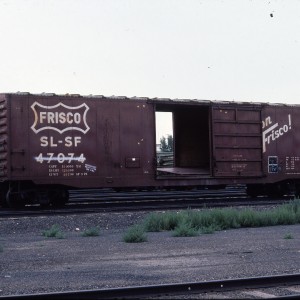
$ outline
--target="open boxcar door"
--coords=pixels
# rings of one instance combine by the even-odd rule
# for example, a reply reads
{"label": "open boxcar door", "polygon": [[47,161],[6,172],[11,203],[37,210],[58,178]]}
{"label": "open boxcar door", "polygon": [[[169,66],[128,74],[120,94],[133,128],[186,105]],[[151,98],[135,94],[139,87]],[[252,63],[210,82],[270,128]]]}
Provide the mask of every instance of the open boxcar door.
{"label": "open boxcar door", "polygon": [[241,106],[231,106],[219,104],[212,106],[212,115],[212,145],[213,157],[212,164],[213,175],[216,177],[259,177],[263,175],[262,150],[262,137],[261,114],[261,106],[257,105]]}

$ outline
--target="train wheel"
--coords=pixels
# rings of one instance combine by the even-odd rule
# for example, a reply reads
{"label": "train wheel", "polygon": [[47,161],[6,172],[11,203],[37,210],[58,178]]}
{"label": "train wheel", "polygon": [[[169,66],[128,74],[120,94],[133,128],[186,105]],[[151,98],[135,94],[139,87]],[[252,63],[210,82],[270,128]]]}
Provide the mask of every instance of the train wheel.
{"label": "train wheel", "polygon": [[295,199],[299,199],[300,197],[300,184],[296,183],[298,184],[295,184],[294,189],[294,195]]}
{"label": "train wheel", "polygon": [[56,190],[51,192],[51,203],[52,207],[53,207],[57,208],[62,207],[68,202],[69,198],[69,194],[68,190],[64,189],[58,189]]}
{"label": "train wheel", "polygon": [[5,189],[0,189],[0,207],[5,208],[9,207],[8,206],[8,202],[7,204],[6,197],[7,191],[3,190]]}
{"label": "train wheel", "polygon": [[258,196],[259,196],[260,192],[260,190],[258,186],[256,185],[247,185],[247,192],[248,196],[254,198]]}
{"label": "train wheel", "polygon": [[12,208],[13,209],[20,209],[25,207],[25,202],[23,198],[21,193],[17,192],[11,192],[11,190],[9,190],[6,195],[6,200],[8,207]]}
{"label": "train wheel", "polygon": [[271,184],[266,187],[268,197],[273,198],[279,198],[284,196],[284,189],[282,185],[278,184]]}

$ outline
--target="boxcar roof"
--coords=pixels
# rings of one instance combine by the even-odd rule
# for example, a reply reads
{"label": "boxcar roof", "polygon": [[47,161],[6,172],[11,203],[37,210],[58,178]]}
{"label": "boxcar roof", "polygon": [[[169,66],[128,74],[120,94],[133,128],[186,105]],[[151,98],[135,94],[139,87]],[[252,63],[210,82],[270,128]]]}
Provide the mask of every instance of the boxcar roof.
{"label": "boxcar roof", "polygon": [[1,96],[8,95],[19,95],[41,97],[72,97],[83,98],[106,99],[116,100],[139,101],[145,101],[160,104],[178,104],[182,103],[193,104],[202,104],[210,105],[214,104],[218,105],[227,104],[241,105],[262,106],[268,105],[273,106],[300,106],[299,104],[272,103],[268,102],[253,102],[249,101],[219,100],[190,99],[166,98],[160,98],[138,97],[117,96],[113,95],[112,96],[96,95],[92,95],[68,94],[42,93],[36,94],[32,94],[28,92],[18,92],[14,93],[0,93]]}

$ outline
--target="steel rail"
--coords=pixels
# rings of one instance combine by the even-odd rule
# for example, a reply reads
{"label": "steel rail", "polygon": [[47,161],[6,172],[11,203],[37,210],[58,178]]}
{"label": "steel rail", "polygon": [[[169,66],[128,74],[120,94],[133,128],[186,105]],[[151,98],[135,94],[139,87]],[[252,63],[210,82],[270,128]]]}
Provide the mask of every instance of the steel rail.
{"label": "steel rail", "polygon": [[29,217],[55,215],[81,214],[96,213],[94,212],[103,213],[115,212],[136,211],[148,211],[171,210],[193,209],[234,207],[243,206],[250,206],[254,207],[261,206],[266,206],[281,205],[288,202],[282,199],[278,200],[257,200],[253,201],[247,200],[248,201],[243,200],[221,199],[212,201],[208,200],[194,201],[186,199],[182,199],[180,200],[164,200],[160,201],[154,200],[140,201],[132,200],[134,201],[114,202],[106,202],[90,203],[87,201],[86,203],[68,204],[62,208],[53,208],[41,209],[39,205],[35,206],[29,206],[19,210],[0,209],[0,218],[15,217]]}
{"label": "steel rail", "polygon": [[110,191],[92,190],[75,190],[69,191],[70,197],[70,201],[73,202],[82,201],[83,198],[92,201],[99,201],[99,197],[101,197],[101,200],[105,200],[107,201],[111,200],[115,201],[119,199],[123,201],[127,199],[133,199],[133,197],[140,200],[167,199],[172,197],[174,199],[182,198],[183,197],[191,199],[197,198],[222,197],[247,196],[244,190],[204,190],[184,191],[180,190],[176,191],[139,191],[117,192]]}
{"label": "steel rail", "polygon": [[78,193],[78,200],[68,202],[65,207],[59,208],[55,208],[51,207],[47,208],[42,208],[38,205],[30,205],[20,210],[0,209],[0,218],[5,217],[13,217],[49,215],[92,213],[99,212],[118,212],[143,210],[146,211],[183,209],[192,208],[217,208],[241,206],[261,206],[280,205],[292,200],[286,197],[279,199],[258,198],[252,199],[239,195],[229,195],[224,192],[221,194],[215,194],[214,197],[209,197],[192,195],[192,197],[187,196],[186,194],[182,195],[177,191],[177,197],[173,197],[173,195],[169,195],[162,198],[158,197],[146,199],[141,199],[137,196],[133,195],[131,197],[126,194],[122,197],[117,199],[99,198],[99,194],[97,193],[98,200],[94,199],[90,202],[90,195],[88,198],[86,193],[82,194]]}
{"label": "steel rail", "polygon": [[70,200],[65,206],[60,208],[51,207],[45,207],[41,208],[38,204],[28,205],[21,209],[15,210],[0,208],[0,218],[5,217],[37,216],[41,215],[89,213],[100,212],[121,212],[125,211],[175,209],[198,208],[209,208],[241,206],[245,205],[250,206],[275,205],[279,205],[291,200],[291,197],[287,196],[279,199],[271,199],[264,197],[260,197],[252,199],[247,196],[243,187],[232,187],[219,190],[187,190],[168,191],[164,190],[146,191],[135,191],[117,192],[110,189],[83,189],[70,191]]}
{"label": "steel rail", "polygon": [[[73,299],[78,300],[85,299],[139,299],[149,297],[157,297],[194,294],[198,293],[228,291],[234,291],[243,289],[266,288],[300,284],[300,273],[296,274],[290,274],[270,276],[244,278],[224,280],[220,280],[199,282],[182,283],[176,284],[170,284],[143,286],[139,286],[118,288],[103,289],[60,292],[33,294],[0,296],[1,300],[5,299],[10,300],[27,299],[54,300],[58,299],[62,300]],[[296,299],[300,295],[290,295],[286,296],[280,296],[274,298],[285,299]]]}

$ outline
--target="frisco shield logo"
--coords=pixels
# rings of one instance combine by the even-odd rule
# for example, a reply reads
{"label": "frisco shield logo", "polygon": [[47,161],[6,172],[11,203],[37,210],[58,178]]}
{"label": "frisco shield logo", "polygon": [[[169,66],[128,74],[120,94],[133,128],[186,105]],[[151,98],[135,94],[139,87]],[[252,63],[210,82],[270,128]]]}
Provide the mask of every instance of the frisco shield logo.
{"label": "frisco shield logo", "polygon": [[55,105],[51,106],[46,106],[41,104],[35,101],[31,106],[34,113],[34,122],[31,128],[36,134],[44,130],[55,130],[61,134],[67,131],[74,130],[79,131],[83,133],[87,133],[90,128],[87,124],[86,119],[86,115],[89,108],[86,103],[84,103],[78,106],[74,107],[69,106],[62,103],[61,102]]}

